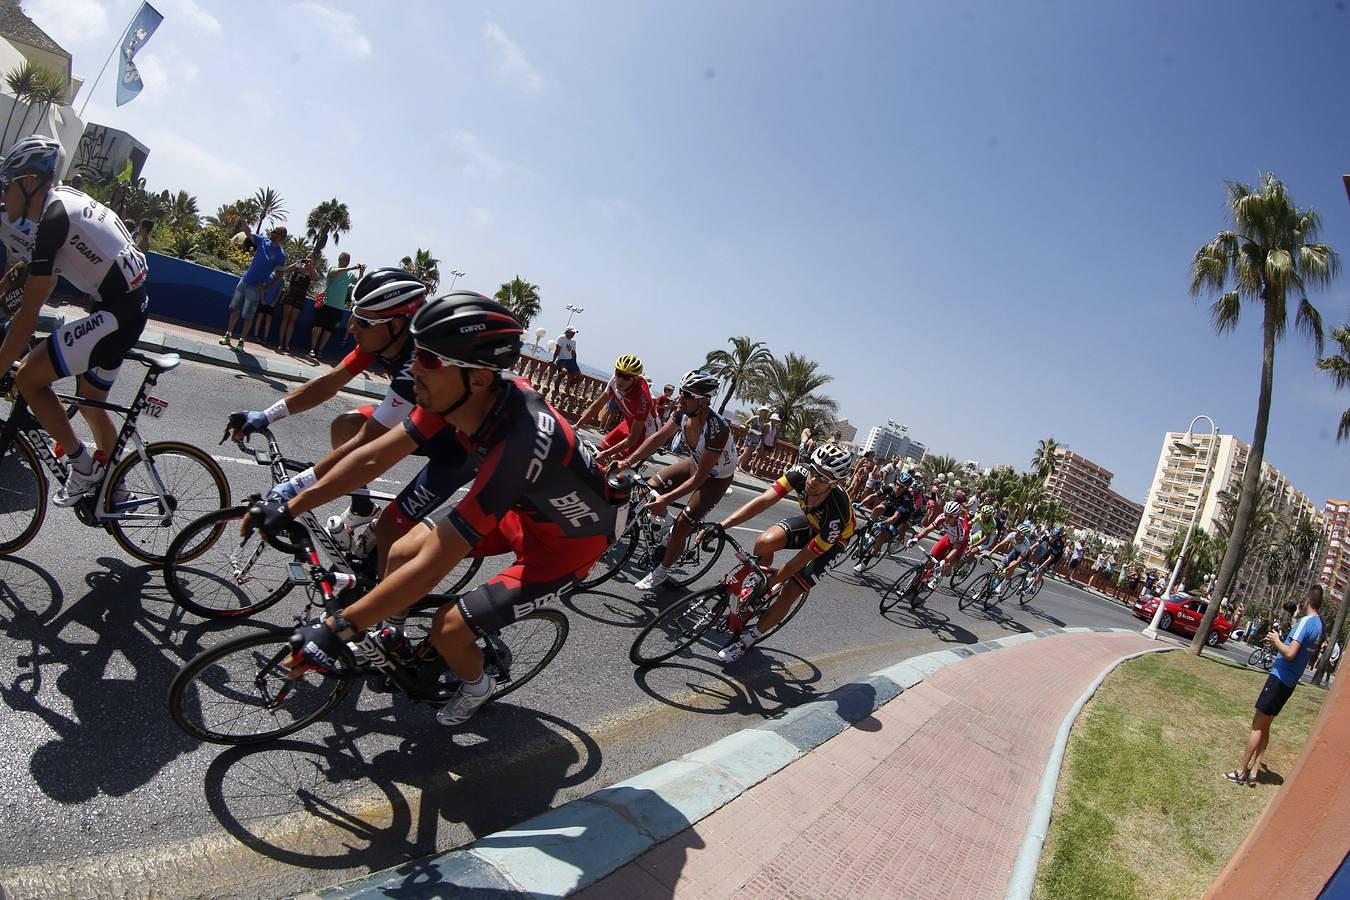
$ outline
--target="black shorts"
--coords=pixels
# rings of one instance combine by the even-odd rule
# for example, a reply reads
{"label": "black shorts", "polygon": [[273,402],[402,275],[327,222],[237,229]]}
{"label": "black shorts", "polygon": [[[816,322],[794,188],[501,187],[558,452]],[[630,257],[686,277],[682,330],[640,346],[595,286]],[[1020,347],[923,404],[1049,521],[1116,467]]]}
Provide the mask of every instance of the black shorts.
{"label": "black shorts", "polygon": [[[710,477],[689,495],[686,507],[681,513],[689,524],[696,524],[703,521],[731,486],[734,476],[729,476],[719,479]],[[696,464],[692,458],[679,460],[657,472],[653,479],[658,490],[665,492],[683,483],[696,472]]]}
{"label": "black shorts", "polygon": [[[807,546],[816,536],[816,532],[803,514],[786,518],[775,524],[786,532],[787,538],[785,549],[799,550]],[[804,589],[809,589],[815,584],[819,577],[827,571],[830,561],[843,550],[843,543],[836,543],[824,553],[810,561],[795,576]]]}
{"label": "black shorts", "polygon": [[344,310],[341,308],[324,305],[315,310],[314,325],[326,331],[335,331],[340,323]]}
{"label": "black shorts", "polygon": [[88,316],[64,324],[47,338],[48,352],[58,377],[74,375],[82,377],[99,389],[108,390],[115,380],[126,353],[135,347],[147,322],[147,304],[143,287],[128,295],[128,301],[108,306],[95,305]]}
{"label": "black shorts", "polygon": [[1270,674],[1267,679],[1256,701],[1255,707],[1257,711],[1273,717],[1278,715],[1295,689],[1296,685],[1286,685],[1274,674]]}
{"label": "black shorts", "polygon": [[273,316],[276,305],[275,303],[272,305],[259,305],[256,315],[260,317],[266,317],[270,319]]}

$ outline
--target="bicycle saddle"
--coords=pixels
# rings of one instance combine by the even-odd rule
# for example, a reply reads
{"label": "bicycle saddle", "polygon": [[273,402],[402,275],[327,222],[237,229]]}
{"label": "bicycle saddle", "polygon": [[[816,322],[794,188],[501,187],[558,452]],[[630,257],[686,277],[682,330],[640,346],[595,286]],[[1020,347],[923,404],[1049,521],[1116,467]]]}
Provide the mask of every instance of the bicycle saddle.
{"label": "bicycle saddle", "polygon": [[161,372],[170,371],[181,364],[181,358],[177,353],[155,354],[132,350],[125,354],[124,359],[139,362]]}

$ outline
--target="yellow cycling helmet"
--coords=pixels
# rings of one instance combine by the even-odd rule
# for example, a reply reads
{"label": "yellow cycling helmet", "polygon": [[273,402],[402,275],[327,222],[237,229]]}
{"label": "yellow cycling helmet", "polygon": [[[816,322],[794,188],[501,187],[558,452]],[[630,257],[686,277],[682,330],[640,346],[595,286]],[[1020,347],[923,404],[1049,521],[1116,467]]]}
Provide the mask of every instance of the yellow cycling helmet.
{"label": "yellow cycling helmet", "polygon": [[643,375],[643,364],[640,358],[635,355],[629,354],[624,354],[617,358],[614,367],[616,372],[637,377]]}

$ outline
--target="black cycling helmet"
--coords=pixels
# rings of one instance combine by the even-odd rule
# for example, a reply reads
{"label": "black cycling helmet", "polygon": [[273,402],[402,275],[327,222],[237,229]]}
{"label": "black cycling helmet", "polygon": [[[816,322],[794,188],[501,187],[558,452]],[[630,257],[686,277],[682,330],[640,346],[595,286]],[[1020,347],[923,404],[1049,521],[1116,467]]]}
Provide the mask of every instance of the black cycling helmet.
{"label": "black cycling helmet", "polygon": [[368,319],[377,319],[399,316],[410,317],[425,303],[427,290],[425,285],[405,270],[389,267],[382,267],[367,272],[356,282],[353,292],[352,308],[354,313]]}
{"label": "black cycling helmet", "polygon": [[429,301],[418,310],[413,319],[411,329],[415,345],[438,356],[447,364],[465,368],[482,368],[500,372],[512,368],[519,359],[524,329],[508,308],[483,295],[470,291],[456,291]]}

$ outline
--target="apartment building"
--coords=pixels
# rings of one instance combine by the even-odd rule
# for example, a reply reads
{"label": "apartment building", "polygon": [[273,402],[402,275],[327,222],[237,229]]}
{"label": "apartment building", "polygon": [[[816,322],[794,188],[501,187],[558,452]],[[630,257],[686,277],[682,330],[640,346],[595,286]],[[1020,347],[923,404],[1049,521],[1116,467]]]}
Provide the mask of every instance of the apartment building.
{"label": "apartment building", "polygon": [[1327,546],[1319,571],[1319,581],[1330,594],[1339,601],[1350,582],[1350,501],[1345,500],[1329,499],[1323,507],[1324,528]]}
{"label": "apartment building", "polygon": [[[1164,436],[1155,473],[1135,537],[1142,564],[1165,571],[1167,549],[1178,535],[1183,534],[1198,506],[1197,528],[1213,534],[1222,515],[1221,492],[1239,493],[1250,450],[1249,446],[1232,435],[1192,435],[1188,446],[1185,433],[1168,432]],[[1322,529],[1322,514],[1307,496],[1300,491],[1275,467],[1263,460],[1262,481],[1271,507],[1276,516],[1292,527],[1300,517],[1308,517],[1318,529]],[[1244,562],[1230,593],[1235,597],[1245,597],[1265,583],[1258,560],[1249,556]],[[1213,470],[1203,496],[1201,492],[1206,463],[1211,453],[1211,441],[1218,441],[1213,450]],[[1307,573],[1300,573],[1299,585],[1306,584],[1315,572],[1311,567]]]}
{"label": "apartment building", "polygon": [[862,446],[863,451],[874,451],[876,458],[881,459],[893,456],[912,459],[917,462],[928,452],[926,446],[912,439],[903,430],[882,426],[872,426]]}
{"label": "apartment building", "polygon": [[1085,457],[1064,448],[1056,448],[1056,470],[1046,479],[1045,489],[1047,496],[1063,505],[1068,511],[1068,526],[1078,529],[1088,529],[1125,540],[1133,539],[1143,513],[1143,506],[1120,495],[1110,488],[1113,473]]}

